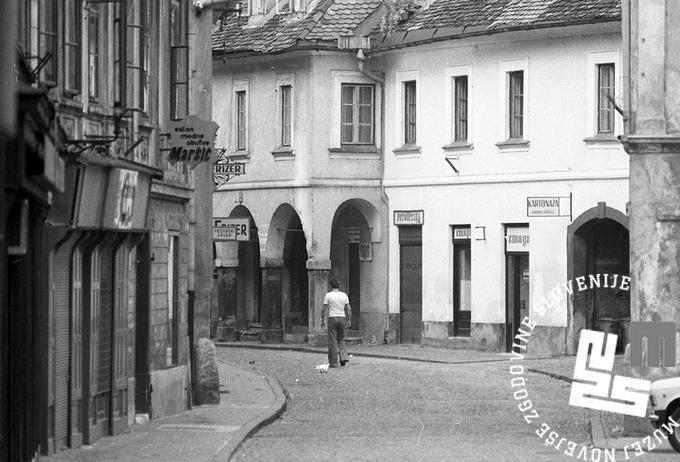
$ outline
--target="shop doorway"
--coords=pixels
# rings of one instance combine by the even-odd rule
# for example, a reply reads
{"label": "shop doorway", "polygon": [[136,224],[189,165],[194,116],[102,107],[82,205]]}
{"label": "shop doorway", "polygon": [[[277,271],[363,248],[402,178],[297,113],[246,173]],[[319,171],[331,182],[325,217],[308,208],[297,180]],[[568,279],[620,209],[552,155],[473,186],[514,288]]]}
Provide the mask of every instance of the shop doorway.
{"label": "shop doorway", "polygon": [[289,334],[306,333],[308,324],[308,276],[306,264],[308,258],[307,249],[307,243],[299,216],[295,213],[290,219],[286,233],[284,252],[284,272],[283,276],[286,289],[282,295],[287,299],[283,302],[285,323],[284,333]]}
{"label": "shop doorway", "polygon": [[580,330],[587,329],[617,334],[619,338],[617,345],[617,353],[622,353],[628,341],[626,332],[630,319],[630,302],[629,291],[611,287],[620,286],[621,276],[629,276],[629,233],[627,227],[627,220],[615,219],[620,216],[610,209],[609,216],[592,218],[585,221],[577,219],[574,223],[578,225],[571,236],[571,270],[570,279],[583,275],[588,282],[591,275],[600,282],[600,287],[595,286],[583,291],[574,291],[573,300],[573,312],[575,343],[577,344]]}
{"label": "shop doorway", "polygon": [[400,226],[399,231],[400,257],[399,267],[400,272],[400,343],[420,343],[422,335],[422,226]]}
{"label": "shop doorway", "polygon": [[519,328],[521,321],[524,317],[529,315],[529,288],[530,284],[529,257],[529,253],[522,253],[518,254],[506,254],[506,351],[511,352],[514,338]]}

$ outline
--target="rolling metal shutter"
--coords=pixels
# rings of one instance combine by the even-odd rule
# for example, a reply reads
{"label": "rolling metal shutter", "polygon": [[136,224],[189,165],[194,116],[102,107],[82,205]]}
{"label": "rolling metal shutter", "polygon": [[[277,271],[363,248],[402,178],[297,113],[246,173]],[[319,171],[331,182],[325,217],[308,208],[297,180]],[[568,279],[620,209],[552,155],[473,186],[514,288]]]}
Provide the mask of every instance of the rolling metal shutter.
{"label": "rolling metal shutter", "polygon": [[71,362],[71,297],[71,269],[72,251],[81,233],[73,233],[60,245],[55,254],[53,272],[55,318],[55,335],[56,341],[55,350],[55,446],[57,450],[67,447],[69,434],[69,393],[71,374],[70,368]]}
{"label": "rolling metal shutter", "polygon": [[400,257],[400,319],[401,343],[420,343],[422,332],[422,227],[399,227]]}

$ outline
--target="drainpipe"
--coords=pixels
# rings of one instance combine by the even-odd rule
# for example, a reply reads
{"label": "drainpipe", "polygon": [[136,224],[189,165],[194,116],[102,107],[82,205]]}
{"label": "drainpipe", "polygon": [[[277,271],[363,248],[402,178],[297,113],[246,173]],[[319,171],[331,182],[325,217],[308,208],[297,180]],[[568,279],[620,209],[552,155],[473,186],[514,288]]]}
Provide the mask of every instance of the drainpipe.
{"label": "drainpipe", "polygon": [[[380,179],[380,191],[381,199],[385,206],[387,211],[389,211],[389,201],[385,191],[384,182],[385,162],[385,76],[383,72],[379,72],[371,71],[365,68],[365,62],[367,58],[364,53],[363,49],[359,49],[356,54],[358,69],[362,74],[380,85],[381,93],[381,108],[380,112],[381,124],[381,130],[380,134],[382,153],[381,158]],[[385,290],[386,307],[386,324],[384,327],[384,341],[387,341],[389,326],[389,278],[387,278]],[[381,234],[383,241],[388,242],[389,226],[389,221]],[[387,252],[387,264],[389,268],[389,246]]]}

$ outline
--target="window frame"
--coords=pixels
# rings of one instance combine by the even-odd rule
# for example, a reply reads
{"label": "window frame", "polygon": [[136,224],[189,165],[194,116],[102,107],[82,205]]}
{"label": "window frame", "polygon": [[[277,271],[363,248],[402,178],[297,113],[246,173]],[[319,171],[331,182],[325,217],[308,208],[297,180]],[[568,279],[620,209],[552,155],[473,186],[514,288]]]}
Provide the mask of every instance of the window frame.
{"label": "window frame", "polygon": [[[365,83],[343,82],[341,85],[340,99],[341,98],[340,104],[341,112],[345,104],[343,98],[344,94],[343,89],[351,87],[353,90],[351,106],[352,110],[352,122],[348,124],[342,121],[342,113],[340,117],[341,130],[340,128],[340,142],[341,146],[352,146],[356,145],[365,146],[371,146],[375,145],[375,99],[375,85]],[[361,126],[368,124],[359,122],[360,116],[360,110],[362,105],[360,101],[361,97],[361,88],[371,88],[371,99],[370,106],[371,110],[370,125],[370,141],[361,141]],[[352,133],[352,141],[343,140],[343,129],[345,125],[351,127]]]}
{"label": "window frame", "polygon": [[[523,58],[499,61],[499,98],[502,110],[498,111],[499,117],[499,136],[501,140],[495,144],[500,150],[510,152],[525,152],[529,150],[530,124],[531,120],[530,89],[531,82],[529,68],[529,58]],[[513,105],[510,100],[513,95],[512,86],[512,76],[521,71],[522,84],[521,102],[522,106],[521,119],[521,137],[511,129],[511,122]]]}
{"label": "window frame", "polygon": [[[421,151],[421,147],[417,144],[419,139],[424,140],[426,138],[422,132],[422,127],[420,124],[422,120],[422,111],[420,83],[420,70],[413,70],[409,71],[396,71],[396,84],[395,88],[397,93],[395,112],[397,117],[395,138],[398,146],[392,150],[394,154],[399,156],[420,155]],[[407,138],[407,107],[406,82],[415,82],[415,96],[413,102],[407,102],[414,105],[411,114],[415,119],[415,125],[411,125],[415,130],[415,139]],[[413,143],[407,143],[407,141],[413,141]]]}
{"label": "window frame", "polygon": [[[57,19],[59,16],[57,9],[56,1],[48,0],[38,0],[38,9],[37,18],[38,22],[37,33],[37,46],[38,56],[42,59],[48,51],[53,55],[41,70],[39,77],[39,81],[47,86],[56,86],[59,78],[59,72],[57,63],[58,31]],[[51,20],[46,20],[43,22],[45,14],[44,12],[46,3],[52,5],[52,11]],[[51,37],[53,43],[44,50],[43,37]],[[48,69],[52,69],[53,79],[46,77]],[[45,26],[51,23],[52,29],[48,31]]]}
{"label": "window frame", "polygon": [[[99,4],[94,3],[87,8],[87,16],[88,32],[87,37],[88,75],[88,99],[95,102],[101,100],[102,84],[102,65],[101,54],[103,41],[102,38],[102,11]],[[93,17],[95,18],[96,29],[94,37],[92,31],[93,21]],[[93,53],[93,37],[96,45],[96,51]]]}
{"label": "window frame", "polygon": [[403,120],[402,135],[403,135],[401,140],[404,146],[416,145],[418,138],[418,130],[417,128],[418,116],[417,112],[418,108],[418,99],[417,80],[407,80],[402,82],[402,92],[403,96],[402,101],[402,122]]}
{"label": "window frame", "polygon": [[[615,111],[614,104],[608,98],[604,97],[603,91],[615,99],[616,93],[616,75],[614,63],[601,63],[596,65],[597,69],[597,133],[613,134],[615,131]],[[603,86],[603,69],[611,69],[611,73],[609,76],[610,84],[607,88]],[[606,123],[607,127],[603,129],[603,111],[606,115]]]}
{"label": "window frame", "polygon": [[289,84],[279,85],[280,96],[279,101],[280,99],[280,147],[291,147],[292,143],[292,85]]}
{"label": "window frame", "polygon": [[[249,100],[250,96],[249,81],[248,79],[234,81],[232,85],[232,114],[231,147],[230,151],[235,155],[245,157],[249,155],[250,130],[249,115]],[[243,124],[242,128],[243,138],[242,143],[239,142],[239,131],[241,127],[239,125],[239,94],[243,94],[242,117]]]}
{"label": "window frame", "polygon": [[[64,69],[63,87],[65,95],[74,96],[82,93],[82,13],[83,9],[81,0],[63,0],[63,4],[62,19],[63,23],[62,38],[62,47],[63,51],[62,60],[63,69]],[[73,20],[74,24],[70,28],[69,21]]]}
{"label": "window frame", "polygon": [[[332,104],[330,110],[331,127],[328,152],[331,158],[336,159],[379,159],[382,147],[382,121],[380,116],[383,109],[383,98],[381,84],[371,79],[359,71],[332,71]],[[367,85],[373,85],[373,144],[358,144],[342,143],[341,125],[342,121],[342,84]]]}
{"label": "window frame", "polygon": [[623,95],[623,85],[621,77],[621,50],[604,50],[588,52],[586,60],[586,75],[585,84],[587,99],[585,119],[585,125],[584,142],[588,148],[608,148],[611,144],[619,144],[618,135],[623,134],[623,118],[612,106],[613,124],[613,131],[599,131],[599,66],[605,64],[613,64],[614,70],[614,97],[616,101],[620,101]]}
{"label": "window frame", "polygon": [[[183,0],[171,0],[170,5],[170,13],[168,17],[170,29],[170,92],[170,115],[173,120],[181,119],[188,115],[189,111],[189,49],[187,41],[188,23],[188,19],[187,2]],[[176,4],[179,12],[179,21],[174,23],[172,11]],[[183,71],[178,63],[180,57],[185,64],[185,67]],[[174,25],[179,23],[179,29],[175,29]],[[179,104],[180,96],[183,104]]]}
{"label": "window frame", "polygon": [[525,86],[524,72],[521,70],[507,72],[508,82],[507,102],[508,112],[508,119],[507,123],[508,129],[508,139],[513,140],[523,140],[524,136],[525,114],[524,116],[525,98],[524,90]]}

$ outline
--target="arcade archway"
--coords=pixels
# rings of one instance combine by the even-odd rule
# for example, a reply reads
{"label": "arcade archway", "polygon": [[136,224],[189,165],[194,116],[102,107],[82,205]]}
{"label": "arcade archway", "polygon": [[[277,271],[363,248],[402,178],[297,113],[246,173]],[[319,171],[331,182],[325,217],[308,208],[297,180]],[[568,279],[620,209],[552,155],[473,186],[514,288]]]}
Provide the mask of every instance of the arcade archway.
{"label": "arcade archway", "polygon": [[[617,210],[607,207],[603,203],[578,217],[569,228],[569,254],[570,279],[585,275],[586,280],[592,275],[602,281],[600,287],[595,286],[591,289],[582,291],[573,291],[573,323],[574,345],[578,345],[578,335],[583,328],[619,334],[617,352],[622,352],[627,342],[626,328],[630,319],[630,300],[629,291],[611,287],[618,279],[620,287],[621,276],[629,276],[629,237],[627,217]],[[607,278],[606,285],[603,278]]]}

